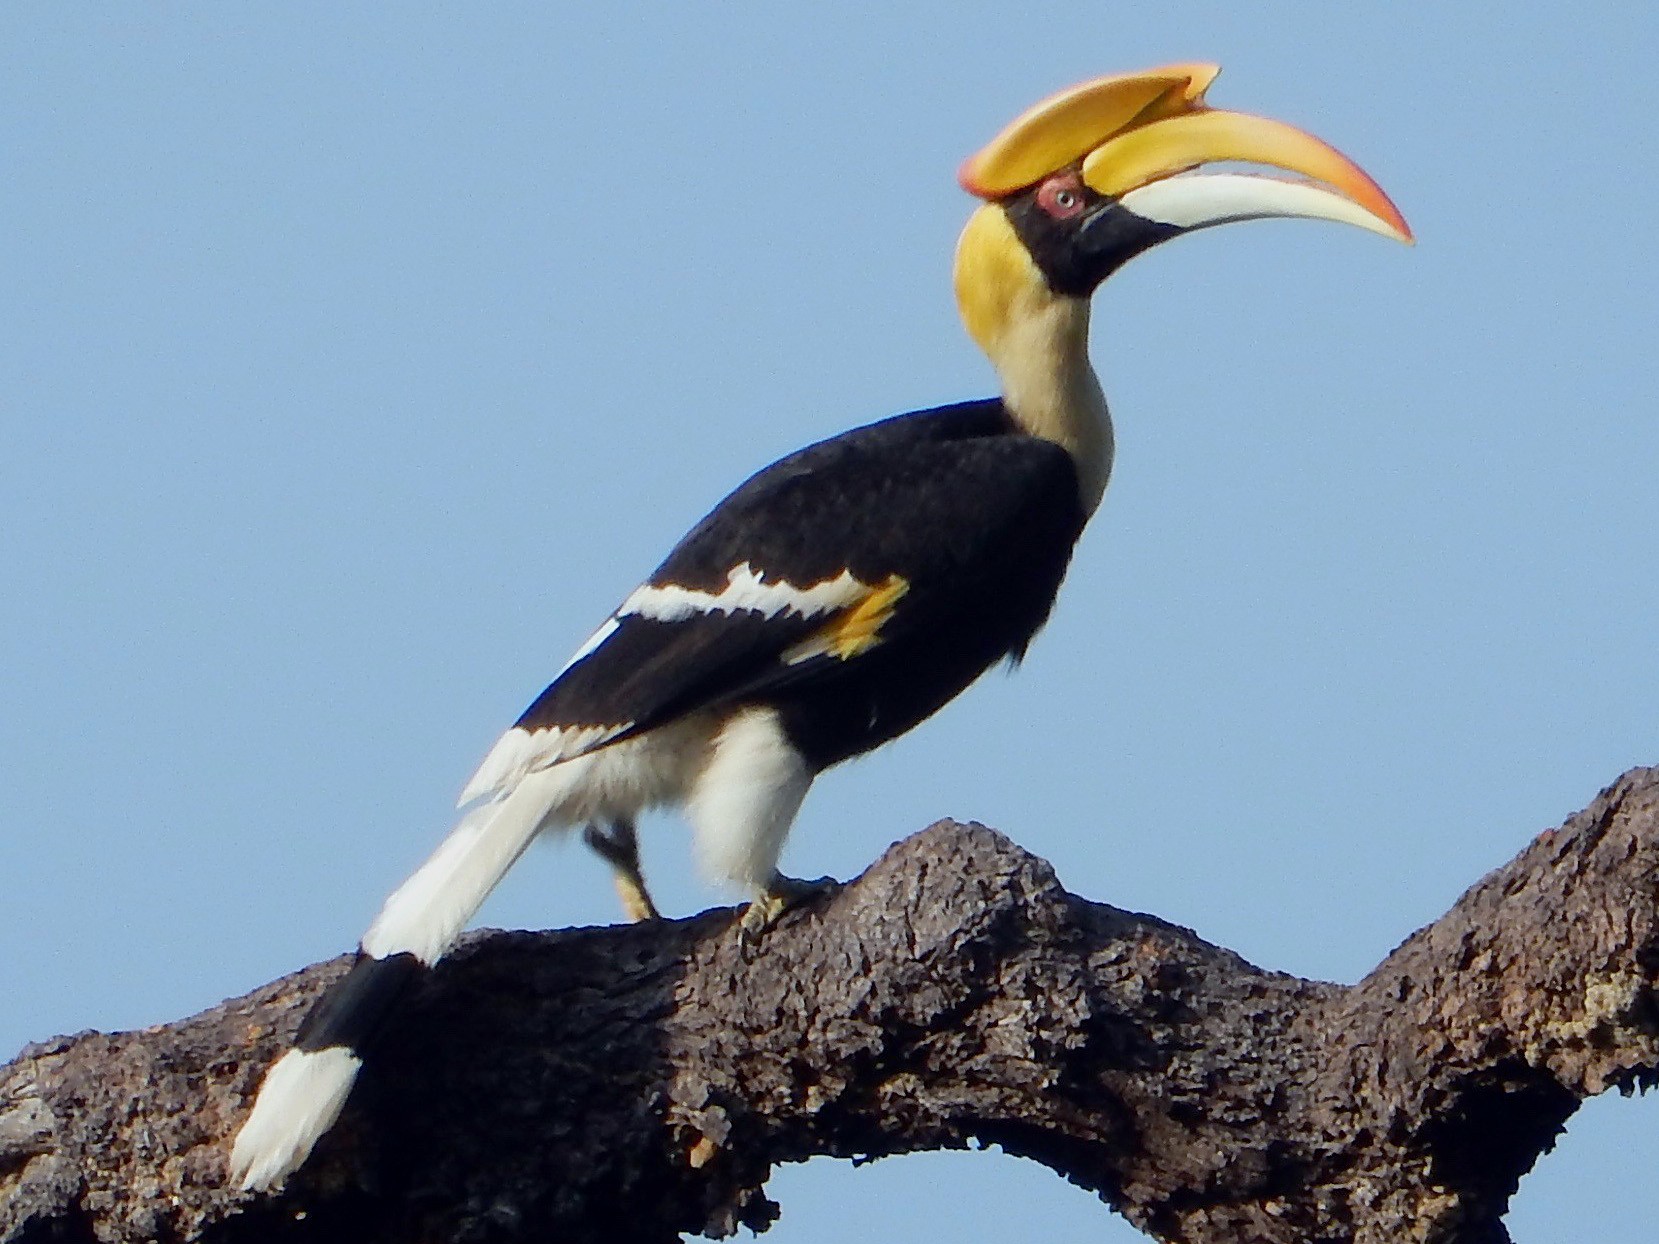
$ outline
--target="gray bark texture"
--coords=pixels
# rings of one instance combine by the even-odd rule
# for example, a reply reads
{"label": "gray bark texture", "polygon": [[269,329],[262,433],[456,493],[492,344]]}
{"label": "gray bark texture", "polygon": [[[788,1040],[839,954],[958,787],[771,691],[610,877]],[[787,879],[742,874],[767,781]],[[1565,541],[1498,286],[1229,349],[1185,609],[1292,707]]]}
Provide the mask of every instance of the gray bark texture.
{"label": "gray bark texture", "polygon": [[32,1045],[0,1072],[0,1241],[565,1241],[652,1242],[768,1226],[779,1211],[762,1190],[773,1166],[821,1154],[860,1158],[988,1143],[1033,1158],[1099,1195],[1147,1233],[1179,1242],[1422,1241],[1497,1244],[1510,1194],[1584,1097],[1651,1084],[1659,1064],[1659,768],[1628,773],[1560,828],[1543,833],[1350,988],[1264,971],[1178,927],[1069,895],[1046,864],[985,827],[942,822],[892,848],[859,879],[785,917],[757,948],[745,948],[729,911],[626,927],[474,936],[441,965],[384,1035],[341,1122],[280,1196],[242,1194],[223,1187],[227,1147],[263,1071],[346,958],[314,966],[182,1022],[139,1032],[81,1034]]}

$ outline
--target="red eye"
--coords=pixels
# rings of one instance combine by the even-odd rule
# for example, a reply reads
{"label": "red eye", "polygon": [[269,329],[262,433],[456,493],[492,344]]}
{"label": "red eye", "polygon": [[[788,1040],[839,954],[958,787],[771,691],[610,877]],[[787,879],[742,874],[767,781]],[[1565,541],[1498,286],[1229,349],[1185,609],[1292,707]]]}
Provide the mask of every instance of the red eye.
{"label": "red eye", "polygon": [[1075,174],[1069,173],[1053,178],[1038,189],[1037,203],[1044,212],[1056,219],[1066,219],[1076,216],[1084,210],[1085,202],[1081,186]]}

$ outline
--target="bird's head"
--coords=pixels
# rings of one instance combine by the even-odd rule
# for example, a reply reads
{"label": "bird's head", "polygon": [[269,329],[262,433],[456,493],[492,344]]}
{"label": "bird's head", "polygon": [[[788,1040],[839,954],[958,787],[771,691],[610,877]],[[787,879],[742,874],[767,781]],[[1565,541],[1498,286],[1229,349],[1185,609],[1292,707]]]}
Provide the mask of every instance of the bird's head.
{"label": "bird's head", "polygon": [[[1347,157],[1317,138],[1281,122],[1208,107],[1203,96],[1220,69],[1208,64],[1184,64],[1086,81],[1031,107],[961,166],[962,187],[986,201],[971,218],[958,245],[955,279],[959,307],[970,334],[994,360],[1010,348],[1010,329],[1061,304],[1082,305],[1103,280],[1135,255],[1179,234],[1230,221],[1277,217],[1318,218],[1353,224],[1409,244],[1413,237],[1403,217],[1378,185]],[[1280,170],[1294,177],[1198,169],[1220,162],[1239,162]]]}

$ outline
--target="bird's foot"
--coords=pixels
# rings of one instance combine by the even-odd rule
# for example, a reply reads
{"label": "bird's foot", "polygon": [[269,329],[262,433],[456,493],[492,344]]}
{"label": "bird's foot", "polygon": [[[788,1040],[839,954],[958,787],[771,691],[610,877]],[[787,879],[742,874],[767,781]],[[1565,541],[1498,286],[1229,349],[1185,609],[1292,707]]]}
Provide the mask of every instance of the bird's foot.
{"label": "bird's foot", "polygon": [[613,875],[613,883],[621,904],[626,919],[633,923],[659,919],[661,915],[639,875],[628,876],[618,873]]}
{"label": "bird's foot", "polygon": [[803,880],[775,874],[767,886],[750,901],[739,920],[739,937],[751,949],[767,931],[788,911],[815,897],[837,891],[842,883],[828,876],[813,880]]}
{"label": "bird's foot", "polygon": [[585,827],[583,833],[584,842],[611,866],[613,882],[627,919],[634,922],[660,918],[660,914],[649,894],[640,865],[636,830],[632,822],[617,822],[607,827],[591,824]]}

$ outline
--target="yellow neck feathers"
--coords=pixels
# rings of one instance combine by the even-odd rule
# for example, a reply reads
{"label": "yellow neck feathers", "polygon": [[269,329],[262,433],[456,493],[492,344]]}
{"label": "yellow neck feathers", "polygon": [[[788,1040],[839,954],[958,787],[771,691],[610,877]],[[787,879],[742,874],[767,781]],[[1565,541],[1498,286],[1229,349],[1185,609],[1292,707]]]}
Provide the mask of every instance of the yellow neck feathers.
{"label": "yellow neck feathers", "polygon": [[1092,513],[1104,492],[1114,454],[1112,429],[1104,397],[1088,357],[1089,301],[1054,294],[1000,206],[986,203],[970,219],[957,245],[954,286],[964,326],[998,371],[1009,412],[1027,432],[1059,444],[1071,453],[1077,466],[1086,510]]}

